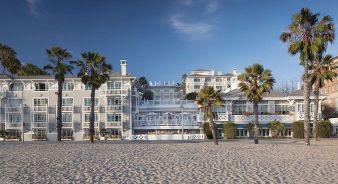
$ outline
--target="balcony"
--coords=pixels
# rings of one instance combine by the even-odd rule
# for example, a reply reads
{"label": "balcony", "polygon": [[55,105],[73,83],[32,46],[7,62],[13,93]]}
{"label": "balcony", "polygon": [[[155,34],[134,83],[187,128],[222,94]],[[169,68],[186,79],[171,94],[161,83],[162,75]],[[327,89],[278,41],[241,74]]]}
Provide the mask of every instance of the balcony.
{"label": "balcony", "polygon": [[46,122],[32,122],[32,128],[47,128],[48,123]]}
{"label": "balcony", "polygon": [[121,89],[109,89],[105,91],[102,92],[106,95],[121,95]]}
{"label": "balcony", "polygon": [[21,129],[22,127],[22,122],[6,122],[5,125],[5,129]]}
{"label": "balcony", "polygon": [[47,112],[48,108],[47,106],[32,106],[32,108],[31,108],[33,112]]}
{"label": "balcony", "polygon": [[62,122],[62,128],[73,128],[73,122]]}
{"label": "balcony", "polygon": [[[182,122],[178,120],[179,121],[157,120],[136,120],[133,123],[135,128],[136,127],[153,126],[175,126],[180,127],[182,126]],[[194,121],[196,120],[188,120],[184,121],[183,119],[183,126],[200,126],[200,122]]]}
{"label": "balcony", "polygon": [[123,108],[122,107],[121,105],[109,105],[106,107],[106,111],[110,112],[113,111],[119,111]]}
{"label": "balcony", "polygon": [[62,112],[73,112],[73,106],[62,106],[61,109]]}
{"label": "balcony", "polygon": [[[91,123],[87,122],[83,122],[82,125],[83,127],[81,128],[89,128],[89,124]],[[98,122],[94,122],[94,128],[98,128]]]}
{"label": "balcony", "polygon": [[21,112],[22,108],[20,107],[6,107],[6,113],[21,113],[22,111]]}
{"label": "balcony", "polygon": [[[273,121],[275,120],[283,122],[292,122],[293,120],[293,115],[258,115],[258,121]],[[231,121],[253,121],[254,116],[252,115],[231,115],[230,120]]]}
{"label": "balcony", "polygon": [[121,122],[106,122],[106,128],[121,128],[122,124]]}
{"label": "balcony", "polygon": [[[83,111],[88,112],[90,112],[91,108],[90,106],[83,106]],[[99,110],[99,106],[95,106],[94,108],[94,112],[98,112]]]}

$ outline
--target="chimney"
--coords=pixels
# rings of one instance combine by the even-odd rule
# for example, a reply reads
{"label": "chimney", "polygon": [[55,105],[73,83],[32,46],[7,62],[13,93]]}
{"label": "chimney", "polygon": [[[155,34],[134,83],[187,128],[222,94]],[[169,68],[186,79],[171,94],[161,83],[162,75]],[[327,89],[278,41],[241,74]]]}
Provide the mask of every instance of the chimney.
{"label": "chimney", "polygon": [[126,76],[127,74],[127,60],[120,60],[121,71],[121,75],[123,76]]}

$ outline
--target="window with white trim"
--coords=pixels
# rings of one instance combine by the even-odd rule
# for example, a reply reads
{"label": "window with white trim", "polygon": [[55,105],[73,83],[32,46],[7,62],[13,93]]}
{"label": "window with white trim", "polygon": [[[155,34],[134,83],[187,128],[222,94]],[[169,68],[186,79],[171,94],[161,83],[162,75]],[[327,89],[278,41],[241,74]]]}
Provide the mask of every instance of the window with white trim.
{"label": "window with white trim", "polygon": [[119,113],[115,113],[117,114],[107,114],[107,121],[110,122],[120,122],[121,120],[121,114]]}
{"label": "window with white trim", "polygon": [[73,106],[73,98],[62,98],[62,106]]}
{"label": "window with white trim", "polygon": [[66,82],[64,83],[63,84],[63,91],[73,91],[75,87],[75,84],[72,82]]}
{"label": "window with white trim", "polygon": [[33,122],[47,122],[47,114],[45,113],[34,113],[33,118]]}
{"label": "window with white trim", "polygon": [[37,98],[39,99],[34,99],[33,102],[34,106],[47,106],[48,104],[48,99],[42,98]]}
{"label": "window with white trim", "polygon": [[24,87],[22,83],[12,83],[11,85],[10,83],[9,90],[10,91],[21,91],[25,88]]}
{"label": "window with white trim", "polygon": [[[85,114],[85,122],[90,122],[90,114]],[[98,120],[98,116],[96,112],[94,115],[94,122],[97,122]]]}
{"label": "window with white trim", "polygon": [[34,91],[48,91],[48,83],[34,83]]}
{"label": "window with white trim", "polygon": [[21,122],[21,115],[19,114],[8,114],[8,122],[11,123],[16,123]]}
{"label": "window with white trim", "polygon": [[62,122],[72,122],[72,113],[62,113]]}
{"label": "window with white trim", "polygon": [[[91,106],[91,98],[84,98],[84,106]],[[95,98],[95,106],[98,106],[99,100],[98,98]]]}

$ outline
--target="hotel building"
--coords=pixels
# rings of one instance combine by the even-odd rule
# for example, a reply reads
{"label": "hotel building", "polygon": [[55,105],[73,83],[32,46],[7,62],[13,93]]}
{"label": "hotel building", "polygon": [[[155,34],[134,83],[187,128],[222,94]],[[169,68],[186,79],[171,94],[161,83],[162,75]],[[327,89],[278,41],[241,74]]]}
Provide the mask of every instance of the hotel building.
{"label": "hotel building", "polygon": [[[136,89],[137,83],[136,78],[127,72],[127,60],[121,60],[121,72],[112,72],[109,80],[96,91],[95,110],[95,128],[96,138],[100,139],[100,132],[104,131],[107,139],[146,140],[181,140],[204,139],[202,128],[203,116],[201,112],[193,101],[185,100],[181,91],[177,91],[174,84],[160,84],[150,85],[149,89],[153,92],[154,96],[153,100],[142,100],[140,92]],[[12,78],[7,76],[0,76],[0,126],[9,133],[8,138],[22,138],[26,141],[37,140],[56,140],[57,83],[53,76],[20,76]],[[222,137],[222,130],[225,122],[234,122],[237,126],[237,137],[249,137],[248,125],[253,121],[252,105],[237,87],[236,70],[232,74],[216,75],[210,70],[197,70],[187,77],[187,89],[191,89],[197,92],[203,85],[212,86],[218,89],[222,89],[222,96],[224,100],[224,106],[215,109],[218,138]],[[78,77],[66,77],[63,89],[62,114],[62,140],[84,140],[88,139],[90,104],[90,86],[84,85]],[[282,133],[286,137],[292,137],[291,125],[292,122],[304,119],[303,106],[303,96],[301,91],[296,91],[288,95],[274,91],[265,95],[259,107],[260,136],[267,137],[272,136],[267,124],[275,120],[282,122],[287,129]],[[311,118],[313,118],[313,102],[311,102]],[[325,96],[320,96],[321,102]],[[318,115],[321,120],[321,110]],[[199,83],[194,79],[200,79]],[[196,83],[200,85],[195,88]],[[193,83],[194,87],[190,88]]]}

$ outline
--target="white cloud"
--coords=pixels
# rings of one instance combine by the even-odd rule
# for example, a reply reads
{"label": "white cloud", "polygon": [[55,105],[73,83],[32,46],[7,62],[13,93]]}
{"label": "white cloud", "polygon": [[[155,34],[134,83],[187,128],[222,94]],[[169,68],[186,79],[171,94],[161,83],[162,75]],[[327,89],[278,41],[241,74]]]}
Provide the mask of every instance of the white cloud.
{"label": "white cloud", "polygon": [[32,15],[36,17],[40,17],[41,15],[40,11],[38,10],[38,6],[41,2],[41,0],[25,0],[27,3],[31,13],[32,13]]}
{"label": "white cloud", "polygon": [[208,0],[206,7],[206,13],[212,13],[216,11],[217,9],[218,11],[219,5],[218,0]]}
{"label": "white cloud", "polygon": [[209,35],[209,34],[213,27],[213,26],[207,23],[203,22],[191,22],[183,21],[180,16],[176,15],[175,15],[170,18],[170,24],[174,30],[175,29],[178,32],[184,34],[190,40],[195,40],[202,39],[210,36]]}

